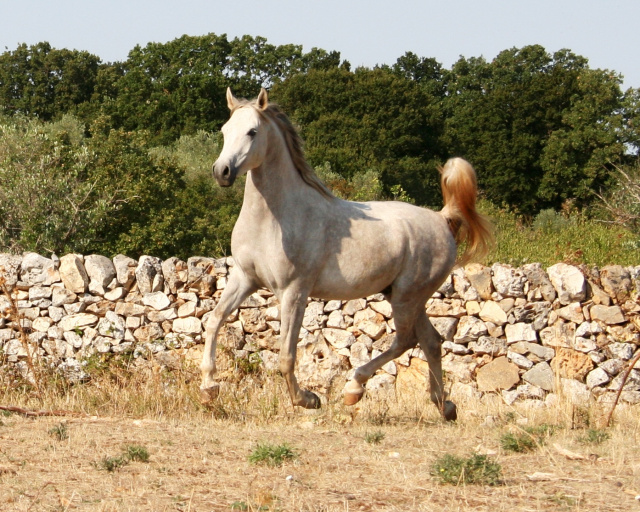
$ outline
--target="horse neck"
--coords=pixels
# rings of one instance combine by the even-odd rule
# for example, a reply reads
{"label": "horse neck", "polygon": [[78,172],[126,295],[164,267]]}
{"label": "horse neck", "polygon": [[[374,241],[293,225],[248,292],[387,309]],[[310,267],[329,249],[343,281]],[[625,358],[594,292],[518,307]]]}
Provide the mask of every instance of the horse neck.
{"label": "horse neck", "polygon": [[245,202],[251,201],[253,207],[260,205],[264,206],[271,215],[278,216],[287,206],[294,205],[299,206],[315,202],[321,196],[315,190],[304,182],[284,145],[284,141],[280,140],[268,145],[271,149],[263,163],[248,174],[245,189]]}

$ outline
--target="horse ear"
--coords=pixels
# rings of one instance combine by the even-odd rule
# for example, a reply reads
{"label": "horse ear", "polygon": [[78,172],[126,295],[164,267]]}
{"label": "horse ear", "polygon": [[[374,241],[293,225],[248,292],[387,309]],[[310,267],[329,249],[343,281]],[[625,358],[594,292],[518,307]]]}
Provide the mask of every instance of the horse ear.
{"label": "horse ear", "polygon": [[260,92],[256,101],[257,105],[260,109],[260,110],[264,110],[267,108],[268,104],[268,94],[266,90],[267,89],[262,88]]}
{"label": "horse ear", "polygon": [[236,106],[237,106],[238,102],[238,101],[233,94],[229,86],[226,93],[227,105],[230,111],[233,111]]}

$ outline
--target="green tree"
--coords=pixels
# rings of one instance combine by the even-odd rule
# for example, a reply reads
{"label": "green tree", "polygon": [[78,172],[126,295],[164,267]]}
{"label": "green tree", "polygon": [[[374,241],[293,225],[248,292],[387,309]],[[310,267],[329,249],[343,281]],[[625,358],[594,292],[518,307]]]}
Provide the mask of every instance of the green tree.
{"label": "green tree", "polygon": [[99,58],[85,51],[55,50],[46,41],[30,46],[21,43],[15,51],[8,51],[0,55],[0,108],[7,114],[33,115],[43,120],[51,120],[59,117],[66,113],[74,113],[79,106],[91,99],[96,83],[97,75],[101,64]]}
{"label": "green tree", "polygon": [[558,208],[566,198],[575,198],[585,203],[590,197],[589,188],[603,182],[607,172],[599,169],[607,160],[620,158],[621,146],[615,141],[616,122],[614,118],[621,104],[619,80],[615,75],[588,68],[587,60],[566,50],[550,55],[539,45],[503,51],[491,62],[475,58],[459,60],[446,77],[446,125],[443,140],[449,151],[467,158],[477,167],[481,186],[488,198],[497,204],[506,205],[522,213],[533,213],[547,207]]}
{"label": "green tree", "polygon": [[388,194],[391,186],[400,185],[413,199],[422,204],[439,202],[436,166],[441,160],[438,143],[438,137],[442,128],[440,98],[431,95],[415,81],[407,78],[386,67],[373,69],[359,68],[353,73],[343,66],[326,71],[311,69],[305,74],[295,75],[274,86],[272,97],[279,102],[300,128],[302,136],[305,140],[307,157],[314,167],[329,163],[332,170],[349,181],[356,175],[372,170],[379,175]]}

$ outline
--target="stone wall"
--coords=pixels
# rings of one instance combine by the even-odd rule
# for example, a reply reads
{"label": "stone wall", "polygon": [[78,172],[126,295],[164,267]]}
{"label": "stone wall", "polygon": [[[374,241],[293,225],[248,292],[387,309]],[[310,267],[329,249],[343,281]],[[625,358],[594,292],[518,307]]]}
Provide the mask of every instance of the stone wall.
{"label": "stone wall", "polygon": [[[544,400],[561,390],[577,403],[610,399],[620,387],[622,376],[640,346],[640,267],[609,266],[602,269],[581,267],[559,263],[545,270],[537,263],[517,268],[499,263],[489,267],[475,264],[455,270],[426,307],[433,323],[443,338],[443,367],[453,394],[479,395],[498,391],[508,403],[525,399]],[[205,323],[233,268],[233,259],[190,258],[186,263],[173,257],[164,261],[147,255],[137,261],[119,254],[112,260],[103,256],[69,254],[57,259],[29,253],[22,256],[0,255],[0,273],[17,302],[22,324],[32,346],[38,346],[38,353],[71,380],[83,379],[83,363],[91,354],[133,352],[134,356],[167,360],[169,355],[197,349],[203,340]],[[394,326],[390,305],[381,294],[350,301],[308,301],[298,347],[298,374],[301,384],[323,392],[334,382],[341,386],[351,371],[386,349],[393,340]],[[277,340],[280,328],[280,309],[277,301],[268,291],[258,291],[235,312],[221,332],[220,344],[237,359],[259,361],[268,370],[277,370]],[[417,347],[382,368],[367,384],[368,390],[400,388],[427,376],[428,369],[423,352]],[[15,365],[26,373],[26,354],[6,296],[0,293],[0,365]],[[640,369],[633,369],[621,397],[631,403],[640,402]]]}

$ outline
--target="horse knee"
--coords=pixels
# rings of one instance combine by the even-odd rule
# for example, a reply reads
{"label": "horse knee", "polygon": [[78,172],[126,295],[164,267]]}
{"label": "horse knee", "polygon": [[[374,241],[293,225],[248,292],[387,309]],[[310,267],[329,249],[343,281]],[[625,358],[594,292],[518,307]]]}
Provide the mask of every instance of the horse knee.
{"label": "horse knee", "polygon": [[284,375],[290,374],[294,371],[295,363],[295,359],[289,355],[281,353],[279,360],[279,366],[280,372]]}

